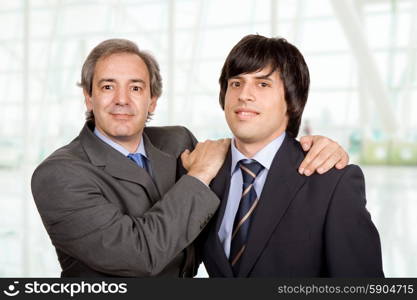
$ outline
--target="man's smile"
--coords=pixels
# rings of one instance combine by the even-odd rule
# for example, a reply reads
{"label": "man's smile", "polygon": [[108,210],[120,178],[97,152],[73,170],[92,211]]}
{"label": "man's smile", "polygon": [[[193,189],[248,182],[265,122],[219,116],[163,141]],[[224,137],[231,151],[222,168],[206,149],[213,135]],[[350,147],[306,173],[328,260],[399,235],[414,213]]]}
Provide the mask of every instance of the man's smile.
{"label": "man's smile", "polygon": [[252,109],[246,108],[239,108],[235,110],[235,114],[237,115],[238,119],[243,120],[250,120],[258,116],[259,114],[260,113]]}

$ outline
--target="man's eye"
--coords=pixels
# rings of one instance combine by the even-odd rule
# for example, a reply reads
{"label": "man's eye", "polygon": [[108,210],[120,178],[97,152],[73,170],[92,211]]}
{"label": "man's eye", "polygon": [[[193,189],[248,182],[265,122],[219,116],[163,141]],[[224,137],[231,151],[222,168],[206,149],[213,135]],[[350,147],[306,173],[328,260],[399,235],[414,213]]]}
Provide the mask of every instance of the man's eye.
{"label": "man's eye", "polygon": [[234,81],[235,82],[231,82],[230,85],[233,87],[239,87],[240,86],[240,82]]}
{"label": "man's eye", "polygon": [[262,82],[260,83],[261,87],[269,87],[270,85],[271,84],[264,82]]}
{"label": "man's eye", "polygon": [[134,91],[140,91],[141,89],[141,87],[137,86],[133,86],[132,89]]}
{"label": "man's eye", "polygon": [[105,85],[104,84],[103,89],[107,90],[111,90],[113,87],[110,85]]}

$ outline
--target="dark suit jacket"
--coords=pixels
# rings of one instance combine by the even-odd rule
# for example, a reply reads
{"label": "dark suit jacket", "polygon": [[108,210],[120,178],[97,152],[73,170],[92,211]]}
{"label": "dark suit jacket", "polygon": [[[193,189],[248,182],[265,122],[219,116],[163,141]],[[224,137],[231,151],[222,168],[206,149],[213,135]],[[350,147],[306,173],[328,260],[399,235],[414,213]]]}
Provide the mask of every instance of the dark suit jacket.
{"label": "dark suit jacket", "polygon": [[146,127],[143,135],[145,148],[150,161],[154,177],[153,180],[146,171],[95,136],[92,124],[86,124],[77,138],[48,157],[35,171],[32,178],[32,194],[45,227],[57,252],[62,269],[62,276],[193,276],[196,270],[190,257],[185,258],[184,249],[191,244],[207,223],[218,207],[219,201],[216,195],[206,186],[196,178],[186,175],[181,176],[181,167],[178,157],[185,148],[192,149],[196,141],[190,132],[182,127]]}
{"label": "dark suit jacket", "polygon": [[[237,277],[378,277],[383,276],[379,235],[366,208],[364,177],[359,167],[351,165],[341,170],[333,169],[322,175],[315,174],[309,177],[299,175],[297,170],[305,154],[296,139],[286,137],[281,147],[275,156],[268,174],[250,229],[246,250],[241,259],[241,271]],[[207,228],[207,236],[204,242],[203,259],[209,275],[213,277],[233,277],[233,273],[218,237],[218,233],[225,210],[230,182],[231,153],[212,184],[212,189],[222,200],[219,210]]]}

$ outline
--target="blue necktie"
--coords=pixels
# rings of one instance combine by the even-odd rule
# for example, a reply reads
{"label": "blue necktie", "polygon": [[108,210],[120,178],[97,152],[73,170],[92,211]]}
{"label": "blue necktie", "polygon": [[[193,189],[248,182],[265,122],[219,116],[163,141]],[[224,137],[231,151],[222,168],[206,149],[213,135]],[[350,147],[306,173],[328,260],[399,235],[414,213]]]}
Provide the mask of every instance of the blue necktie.
{"label": "blue necktie", "polygon": [[242,255],[245,250],[252,217],[259,200],[255,190],[253,184],[257,176],[264,168],[261,164],[256,161],[245,163],[242,159],[239,163],[240,170],[241,168],[243,182],[242,195],[237,213],[235,217],[231,241],[231,248],[229,258],[233,270],[236,276],[238,274]]}
{"label": "blue necktie", "polygon": [[147,167],[146,157],[139,153],[133,153],[135,154],[129,153],[127,157],[133,161],[139,166],[147,171],[148,171],[148,165]]}

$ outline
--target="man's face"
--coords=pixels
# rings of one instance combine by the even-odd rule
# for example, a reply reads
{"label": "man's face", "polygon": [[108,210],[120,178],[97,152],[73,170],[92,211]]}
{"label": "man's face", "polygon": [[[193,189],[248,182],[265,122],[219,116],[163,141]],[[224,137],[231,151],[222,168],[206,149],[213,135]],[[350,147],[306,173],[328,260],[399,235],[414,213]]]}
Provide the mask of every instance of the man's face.
{"label": "man's face", "polygon": [[238,75],[229,79],[225,99],[225,104],[224,109],[227,122],[237,141],[247,144],[261,144],[265,145],[277,137],[285,131],[288,122],[287,107],[285,100],[284,86],[277,71],[270,73],[270,68],[266,68],[252,73]]}
{"label": "man's face", "polygon": [[155,110],[157,98],[155,97],[151,98],[149,73],[146,65],[140,57],[134,54],[128,53],[117,53],[99,60],[96,64],[93,80],[92,95],[90,96],[84,91],[87,109],[94,113],[95,123],[96,128],[103,134],[116,141],[128,141],[139,137],[143,130],[147,118],[148,112],[152,112]]}

